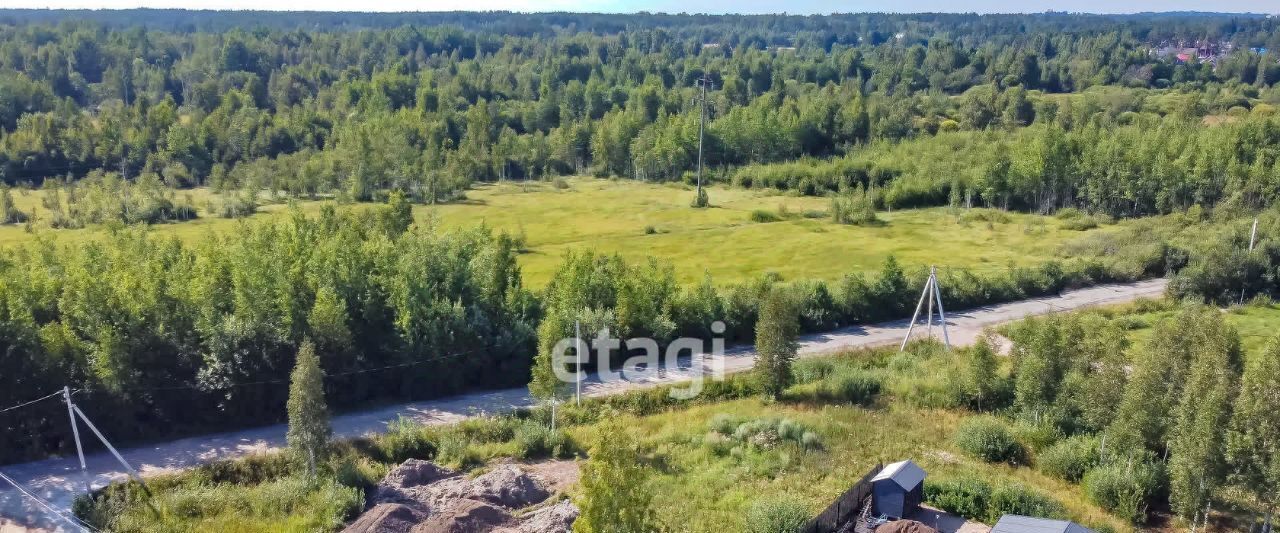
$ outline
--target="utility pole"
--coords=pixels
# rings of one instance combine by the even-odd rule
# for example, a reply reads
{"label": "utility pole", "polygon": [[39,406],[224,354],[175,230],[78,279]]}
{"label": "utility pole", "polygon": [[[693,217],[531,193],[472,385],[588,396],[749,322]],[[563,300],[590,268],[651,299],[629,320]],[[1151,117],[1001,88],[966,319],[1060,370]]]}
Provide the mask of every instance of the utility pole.
{"label": "utility pole", "polygon": [[106,438],[78,406],[71,401],[69,387],[64,386],[63,395],[67,405],[82,471],[87,475],[87,469],[80,440],[76,418],[79,417],[122,466],[126,469],[127,473],[139,483],[144,491],[150,496],[150,492],[143,478]]}
{"label": "utility pole", "polygon": [[[1259,218],[1255,217],[1252,226],[1249,244],[1248,252],[1252,253],[1255,247],[1258,224],[1259,224]],[[1246,286],[1242,286],[1241,294],[1239,302],[1239,305],[1243,305],[1244,301],[1247,284],[1247,279],[1245,281]]]}
{"label": "utility pole", "polygon": [[927,318],[928,328],[928,334],[932,336],[933,308],[936,301],[945,347],[950,350],[949,336],[946,323],[945,312],[942,302],[936,274],[936,266],[931,266],[930,273],[923,290],[905,336],[900,346],[900,351],[904,350],[911,336],[921,310],[928,301],[928,314]]}
{"label": "utility pole", "polygon": [[580,321],[575,321],[575,347],[576,367],[575,371],[576,401],[575,399],[576,406],[580,407],[581,403],[581,383],[583,379],[582,370],[582,342],[580,326]]}
{"label": "utility pole", "polygon": [[707,94],[708,87],[711,83],[705,71],[700,79],[698,79],[696,83],[699,90],[699,95],[695,97],[699,105],[700,116],[699,127],[698,150],[697,169],[696,173],[697,177],[697,195],[694,205],[697,207],[706,207],[703,203],[704,194],[703,189],[703,181],[704,137],[706,116]]}
{"label": "utility pole", "polygon": [[72,436],[76,438],[76,453],[81,461],[81,473],[87,468],[84,465],[84,449],[79,442],[79,428],[76,422],[76,406],[72,405],[72,388],[63,385],[63,400],[67,402],[67,415],[72,421]]}

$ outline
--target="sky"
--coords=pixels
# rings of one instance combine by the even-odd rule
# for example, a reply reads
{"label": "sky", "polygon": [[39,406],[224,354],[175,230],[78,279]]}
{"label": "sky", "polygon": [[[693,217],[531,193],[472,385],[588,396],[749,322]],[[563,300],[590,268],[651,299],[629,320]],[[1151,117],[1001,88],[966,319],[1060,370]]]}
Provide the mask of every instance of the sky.
{"label": "sky", "polygon": [[867,0],[840,1],[822,0],[674,0],[367,0],[359,3],[348,0],[3,0],[0,7],[23,8],[98,9],[153,8],[226,9],[336,11],[471,11],[504,10],[524,12],[545,11],[574,11],[628,13],[640,11],[678,13],[759,13],[826,14],[836,12],[865,12],[869,11],[922,12],[1033,13],[1047,10],[1096,13],[1127,13],[1151,11],[1199,11],[1267,13],[1280,14],[1280,0],[920,0],[871,1]]}

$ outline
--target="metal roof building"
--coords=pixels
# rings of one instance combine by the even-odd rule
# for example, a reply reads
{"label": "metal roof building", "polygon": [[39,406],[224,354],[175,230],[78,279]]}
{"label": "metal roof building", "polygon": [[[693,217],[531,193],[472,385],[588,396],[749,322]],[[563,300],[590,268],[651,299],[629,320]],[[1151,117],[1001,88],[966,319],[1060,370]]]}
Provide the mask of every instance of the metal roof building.
{"label": "metal roof building", "polygon": [[897,518],[910,516],[918,509],[923,497],[923,482],[926,476],[926,472],[910,460],[904,460],[884,467],[872,480],[873,507],[875,515]]}
{"label": "metal roof building", "polygon": [[1094,531],[1070,521],[1039,518],[1017,515],[1006,515],[1002,516],[991,530],[991,533],[1095,533]]}

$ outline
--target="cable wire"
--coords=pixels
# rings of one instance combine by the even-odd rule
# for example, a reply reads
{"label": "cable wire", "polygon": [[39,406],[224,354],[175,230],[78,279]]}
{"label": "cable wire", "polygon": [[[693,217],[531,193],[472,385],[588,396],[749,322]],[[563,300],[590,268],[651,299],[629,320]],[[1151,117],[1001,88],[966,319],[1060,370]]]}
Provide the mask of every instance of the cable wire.
{"label": "cable wire", "polygon": [[[4,409],[0,409],[0,413],[3,413],[31,405],[48,399],[61,394],[64,392],[60,390],[40,398],[26,402]],[[77,393],[80,389],[76,389]]]}
{"label": "cable wire", "polygon": [[[443,361],[486,350],[490,348],[478,348],[470,350],[462,351],[422,360],[388,365],[380,367],[333,373],[326,373],[322,378],[333,378],[415,366]],[[274,384],[287,384],[290,380],[286,378],[265,380],[250,382],[234,383],[207,388],[193,385],[180,385],[160,387],[154,387],[123,389],[117,392],[151,392],[181,390],[195,390],[199,391],[226,390],[241,387]],[[72,393],[84,391],[86,389],[77,389]]]}
{"label": "cable wire", "polygon": [[99,532],[100,530],[72,515],[65,514],[65,513],[56,509],[52,504],[37,496],[8,476],[0,471],[0,478],[7,482],[42,508],[53,515],[66,521],[72,525],[84,530]]}

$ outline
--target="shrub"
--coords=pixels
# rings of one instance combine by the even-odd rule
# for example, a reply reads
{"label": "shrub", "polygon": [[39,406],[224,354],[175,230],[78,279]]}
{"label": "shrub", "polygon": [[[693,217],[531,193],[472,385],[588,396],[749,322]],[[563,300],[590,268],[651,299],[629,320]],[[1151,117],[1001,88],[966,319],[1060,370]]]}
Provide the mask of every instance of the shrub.
{"label": "shrub", "polygon": [[960,427],[955,438],[956,443],[959,448],[969,454],[988,462],[1008,462],[1015,463],[1021,461],[1025,454],[1022,446],[1013,436],[1004,423],[994,417],[988,416],[981,416],[968,419]]}
{"label": "shrub", "polygon": [[516,429],[514,437],[517,458],[526,459],[548,457],[563,457],[570,453],[568,436],[562,431],[553,431],[548,427],[534,421],[525,421]]}
{"label": "shrub", "polygon": [[1007,212],[995,209],[983,208],[976,208],[968,210],[962,215],[961,220],[968,222],[982,222],[1006,224],[1012,221],[1011,217]]}
{"label": "shrub", "polygon": [[988,505],[986,518],[989,524],[1006,514],[1013,514],[1046,518],[1062,518],[1066,517],[1066,511],[1062,504],[1042,493],[1018,484],[1006,484],[997,487],[992,491]]}
{"label": "shrub", "polygon": [[648,225],[644,228],[644,232],[647,236],[648,235],[656,234],[658,232],[654,225]]}
{"label": "shrub", "polygon": [[388,470],[387,466],[375,462],[368,458],[350,455],[346,455],[335,459],[331,468],[335,478],[341,485],[367,491],[372,489],[386,474]]}
{"label": "shrub", "polygon": [[750,221],[758,223],[768,223],[781,221],[781,218],[776,214],[767,210],[757,209],[751,212],[749,216]]}
{"label": "shrub", "polygon": [[195,469],[197,478],[216,484],[225,483],[247,485],[254,485],[286,477],[292,473],[295,465],[287,454],[270,452],[253,454],[235,459],[216,461],[200,465]]}
{"label": "shrub", "polygon": [[1083,476],[1083,484],[1084,490],[1089,499],[1103,508],[1136,524],[1145,522],[1150,501],[1158,494],[1163,484],[1163,473],[1157,465],[1144,461],[1140,461],[1133,464],[1114,463],[1092,469]]}
{"label": "shrub", "polygon": [[822,442],[820,438],[816,433],[809,431],[805,431],[802,436],[800,442],[803,449],[810,450],[822,449]]}
{"label": "shrub", "polygon": [[797,362],[794,366],[793,373],[797,384],[811,383],[825,379],[831,375],[834,370],[834,366],[830,361],[823,359],[808,359]]}
{"label": "shrub", "polygon": [[1062,229],[1077,231],[1083,231],[1096,228],[1100,225],[1096,217],[1089,216],[1080,217],[1064,220],[1061,224]]}
{"label": "shrub", "polygon": [[756,449],[770,449],[782,443],[792,443],[806,449],[821,448],[821,441],[819,436],[800,423],[789,419],[764,418],[744,421],[725,415],[716,415],[710,423],[711,434],[704,437],[704,443],[712,443],[720,441],[710,435],[721,435],[727,437],[734,442],[740,443]]}
{"label": "shrub", "polygon": [[379,459],[397,464],[411,458],[425,459],[435,457],[437,448],[424,429],[405,419],[401,419],[390,424],[387,432],[377,438],[377,449],[381,451]]}
{"label": "shrub", "polygon": [[1060,209],[1055,213],[1055,217],[1061,220],[1072,220],[1084,217],[1085,215],[1081,210],[1071,207],[1067,207]]}
{"label": "shrub", "polygon": [[1063,433],[1051,415],[1047,414],[1039,423],[1032,423],[1025,421],[1020,421],[1012,426],[1010,430],[1016,440],[1033,451],[1038,452],[1046,449],[1057,443],[1063,437]]}
{"label": "shrub", "polygon": [[958,478],[939,481],[926,480],[924,491],[924,498],[926,502],[945,511],[959,516],[981,520],[985,520],[987,515],[988,499],[991,492],[991,487],[987,482],[976,478]]}
{"label": "shrub", "polygon": [[842,374],[824,380],[819,386],[817,394],[820,400],[828,402],[837,402],[864,405],[872,403],[881,390],[882,382],[873,377],[862,374]]}
{"label": "shrub", "polygon": [[879,222],[876,214],[873,195],[863,191],[860,186],[845,194],[832,195],[830,211],[833,221],[840,224],[863,225],[871,225]]}
{"label": "shrub", "polygon": [[440,437],[437,444],[438,448],[435,458],[436,462],[452,467],[465,470],[483,463],[483,459],[478,451],[473,446],[473,442],[457,432],[447,432]]}
{"label": "shrub", "polygon": [[1037,467],[1043,472],[1049,475],[1072,482],[1079,482],[1088,471],[1099,463],[1099,440],[1093,436],[1080,435],[1063,440],[1052,446],[1036,457]]}
{"label": "shrub", "polygon": [[792,497],[770,497],[753,502],[746,516],[746,531],[750,533],[799,533],[810,517],[805,505]]}

